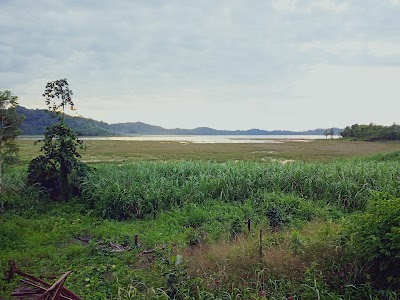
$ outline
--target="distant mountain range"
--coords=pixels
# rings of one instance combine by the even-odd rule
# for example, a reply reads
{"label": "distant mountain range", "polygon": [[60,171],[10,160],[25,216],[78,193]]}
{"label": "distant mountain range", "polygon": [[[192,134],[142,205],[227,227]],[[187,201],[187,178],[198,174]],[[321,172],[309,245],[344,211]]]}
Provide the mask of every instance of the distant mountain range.
{"label": "distant mountain range", "polygon": [[[162,127],[139,122],[133,122],[110,124],[104,122],[82,117],[73,117],[66,114],[65,119],[66,124],[70,126],[73,130],[83,136],[121,136],[144,135],[324,135],[325,129],[318,129],[303,131],[274,130],[270,131],[257,129],[241,130],[219,130],[207,127],[200,127],[193,129],[166,129]],[[17,113],[26,116],[21,126],[22,135],[43,135],[47,127],[57,122],[46,110],[40,109],[29,109],[19,106],[17,106]],[[343,129],[338,128],[333,128],[336,135]]]}

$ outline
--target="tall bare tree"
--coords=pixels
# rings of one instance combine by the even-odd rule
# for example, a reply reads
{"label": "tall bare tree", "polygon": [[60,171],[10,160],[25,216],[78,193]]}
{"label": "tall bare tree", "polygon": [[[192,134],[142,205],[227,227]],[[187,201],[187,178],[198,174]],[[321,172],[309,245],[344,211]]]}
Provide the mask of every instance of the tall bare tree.
{"label": "tall bare tree", "polygon": [[84,148],[83,142],[79,139],[77,134],[64,122],[65,108],[67,106],[74,110],[74,104],[71,98],[72,94],[68,84],[67,79],[60,79],[47,83],[43,96],[49,112],[59,119],[59,121],[46,129],[44,134],[43,145],[41,148],[42,154],[31,161],[28,168],[28,183],[34,185],[38,185],[48,191],[49,197],[54,200],[67,200],[71,197],[80,193],[80,181],[85,175],[90,168],[79,160],[80,155],[76,147]]}

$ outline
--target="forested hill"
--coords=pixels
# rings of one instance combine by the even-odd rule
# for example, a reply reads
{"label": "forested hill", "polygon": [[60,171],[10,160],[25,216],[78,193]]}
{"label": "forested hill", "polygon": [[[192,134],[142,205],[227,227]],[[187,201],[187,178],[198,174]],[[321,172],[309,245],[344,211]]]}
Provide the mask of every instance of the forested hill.
{"label": "forested hill", "polygon": [[[47,127],[57,122],[57,120],[49,113],[45,110],[41,109],[27,109],[18,105],[17,109],[17,113],[26,116],[21,126],[22,134],[25,135],[43,135]],[[115,135],[110,130],[109,125],[107,123],[81,117],[73,117],[66,114],[65,119],[66,124],[70,126],[74,131],[80,133],[81,135],[94,136],[104,136]]]}
{"label": "forested hill", "polygon": [[[218,130],[206,127],[200,127],[193,129],[166,129],[162,127],[147,124],[140,122],[134,122],[111,124],[82,117],[73,117],[66,114],[65,119],[66,124],[70,126],[74,131],[80,133],[80,135],[87,136],[144,135],[324,135],[325,129],[318,129],[303,131],[295,131],[277,130],[269,131],[257,129],[228,131],[230,130]],[[58,121],[52,117],[46,110],[40,109],[29,109],[18,106],[17,113],[26,116],[22,124],[21,129],[23,135],[40,135],[44,134],[46,128]],[[342,130],[338,128],[333,128],[336,135]]]}

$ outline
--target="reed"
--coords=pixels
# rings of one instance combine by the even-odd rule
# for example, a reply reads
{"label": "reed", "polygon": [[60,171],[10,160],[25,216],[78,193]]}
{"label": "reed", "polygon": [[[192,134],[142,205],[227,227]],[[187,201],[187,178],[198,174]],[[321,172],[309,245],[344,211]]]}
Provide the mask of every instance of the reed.
{"label": "reed", "polygon": [[123,165],[98,165],[95,171],[90,174],[83,184],[83,191],[84,197],[91,207],[104,217],[116,219],[125,219],[133,217],[140,218],[147,215],[154,215],[163,210],[189,203],[201,203],[211,199],[229,202],[243,202],[261,191],[274,192],[293,193],[305,199],[314,200],[322,200],[340,207],[346,210],[355,210],[364,208],[370,196],[375,192],[385,192],[395,197],[400,197],[400,162],[396,160],[364,160],[339,161],[329,164],[296,162],[284,164],[277,162],[260,163],[250,162],[229,162],[223,163],[182,161],[176,162],[141,162]]}

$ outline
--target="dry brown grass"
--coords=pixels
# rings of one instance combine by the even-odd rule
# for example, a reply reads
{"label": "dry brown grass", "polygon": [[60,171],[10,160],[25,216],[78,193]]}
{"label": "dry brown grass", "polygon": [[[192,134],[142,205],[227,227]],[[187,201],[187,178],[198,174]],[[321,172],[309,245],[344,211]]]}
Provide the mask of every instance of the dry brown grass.
{"label": "dry brown grass", "polygon": [[258,286],[270,279],[277,279],[302,280],[306,269],[314,263],[322,270],[328,267],[329,262],[338,257],[337,241],[339,225],[315,221],[312,221],[298,232],[302,244],[299,249],[294,246],[293,233],[289,231],[273,232],[264,229],[263,250],[261,259],[259,253],[259,241],[258,236],[250,236],[242,235],[234,241],[222,241],[209,245],[202,245],[185,249],[183,255],[188,261],[188,269],[191,275],[201,277],[209,288],[216,288],[220,285],[233,284],[237,286]]}

